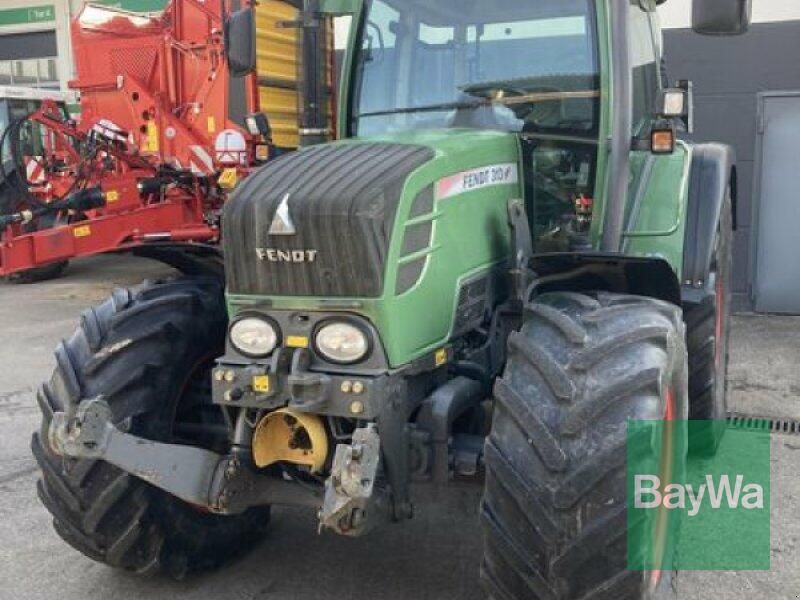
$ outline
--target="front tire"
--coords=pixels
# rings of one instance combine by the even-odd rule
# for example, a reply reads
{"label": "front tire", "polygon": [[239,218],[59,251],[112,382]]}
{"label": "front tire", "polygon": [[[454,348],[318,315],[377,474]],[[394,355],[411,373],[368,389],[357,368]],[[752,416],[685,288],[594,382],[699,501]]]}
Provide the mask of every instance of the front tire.
{"label": "front tire", "polygon": [[117,568],[143,573],[163,572],[179,578],[189,571],[214,567],[251,547],[262,537],[269,518],[268,509],[253,510],[240,516],[224,517],[204,512],[101,460],[61,459],[48,446],[47,433],[54,412],[62,411],[67,404],[102,395],[111,407],[115,424],[127,432],[156,441],[214,446],[210,440],[185,440],[178,434],[179,426],[207,424],[219,416],[203,392],[213,358],[221,354],[227,323],[222,284],[213,279],[197,278],[147,285],[137,290],[116,290],[106,302],[84,313],[79,329],[56,350],[57,367],[51,381],[41,387],[38,397],[43,416],[41,431],[33,436],[32,450],[43,474],[38,483],[39,497],[52,516],[55,530],[65,541],[90,558]]}
{"label": "front tire", "polygon": [[[650,464],[670,469],[671,481],[681,481],[685,468],[685,421],[688,411],[684,328],[679,308],[648,298],[603,294],[593,296],[557,292],[542,296],[528,306],[523,328],[509,339],[509,362],[496,387],[496,413],[486,448],[486,485],[481,514],[485,543],[482,579],[493,600],[584,599],[633,600],[674,597],[674,574],[627,570],[627,419],[676,421],[664,429],[679,427],[676,452],[665,459],[648,442],[642,450]],[[676,540],[667,538],[656,550],[671,558]],[[656,518],[646,526],[655,528]]]}

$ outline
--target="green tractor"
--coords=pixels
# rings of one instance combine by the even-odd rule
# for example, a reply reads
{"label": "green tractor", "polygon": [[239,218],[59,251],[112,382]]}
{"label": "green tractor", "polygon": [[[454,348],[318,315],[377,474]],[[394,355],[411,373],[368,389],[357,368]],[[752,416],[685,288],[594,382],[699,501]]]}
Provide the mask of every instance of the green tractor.
{"label": "green tractor", "polygon": [[[243,182],[224,212],[224,279],[211,260],[186,260],[186,277],[114,292],[106,302],[86,312],[76,333],[58,347],[56,373],[38,394],[44,420],[32,447],[43,473],[38,492],[63,539],[89,557],[121,569],[177,575],[217,565],[256,543],[267,526],[271,505],[305,506],[318,512],[320,529],[356,537],[381,524],[412,519],[415,486],[467,480],[481,486],[482,580],[494,600],[545,598],[662,598],[676,592],[673,569],[629,570],[626,530],[626,431],[628,420],[661,420],[678,449],[653,439],[637,451],[676,481],[685,467],[687,418],[708,421],[700,446],[712,453],[719,441],[725,406],[731,241],[736,185],[732,151],[724,146],[686,144],[677,134],[692,127],[692,84],[666,85],[656,0],[308,0],[302,20],[306,66],[325,45],[317,37],[324,19],[350,14],[352,27],[340,84],[337,142],[316,144],[273,161]],[[694,0],[694,28],[704,34],[740,34],[749,26],[749,0]],[[252,59],[252,17],[245,11],[233,15],[227,27],[233,63],[245,73]],[[307,110],[321,107],[327,76],[319,70],[306,78]],[[652,552],[670,566],[675,539],[654,534]],[[324,116],[319,109],[302,133],[325,138]],[[664,532],[664,511],[636,526]]]}

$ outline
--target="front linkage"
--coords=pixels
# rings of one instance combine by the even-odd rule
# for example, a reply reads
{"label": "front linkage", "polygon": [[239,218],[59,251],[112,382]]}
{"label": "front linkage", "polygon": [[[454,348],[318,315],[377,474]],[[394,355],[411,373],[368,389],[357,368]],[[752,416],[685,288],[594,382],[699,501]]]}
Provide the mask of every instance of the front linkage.
{"label": "front linkage", "polygon": [[[401,378],[389,376],[388,381],[374,387],[375,393],[389,397],[370,399],[384,406],[373,423],[368,421],[353,431],[350,443],[337,444],[327,478],[322,485],[299,485],[297,480],[257,468],[298,448],[306,457],[328,450],[319,448],[320,439],[309,433],[317,417],[286,409],[269,413],[256,428],[247,423],[251,417],[245,408],[238,413],[235,441],[226,455],[203,448],[149,440],[123,431],[125,424],[115,425],[111,408],[102,396],[85,399],[54,414],[47,433],[48,445],[59,456],[82,460],[102,460],[190,504],[220,515],[241,514],[254,507],[274,505],[306,506],[318,509],[320,527],[347,536],[360,536],[381,522],[405,520],[414,516],[409,492],[412,478],[445,483],[450,479],[452,468],[463,475],[477,475],[482,457],[482,436],[452,436],[452,427],[457,418],[478,407],[486,392],[479,382],[461,376],[451,380],[421,402],[406,402]],[[283,437],[285,447],[275,448],[276,429],[269,427],[275,418],[287,423],[294,432]],[[415,426],[409,425],[410,415],[419,410]]]}
{"label": "front linkage", "polygon": [[351,536],[366,529],[367,515],[373,516],[371,508],[380,459],[380,438],[373,424],[354,432],[352,444],[340,445],[337,449],[330,478],[325,482],[324,495],[318,490],[271,477],[256,474],[237,451],[222,455],[200,448],[155,442],[123,432],[113,424],[111,409],[101,397],[86,400],[64,412],[55,414],[48,433],[50,447],[60,455],[77,459],[97,459],[105,461],[188,503],[219,514],[240,514],[253,507],[267,505],[292,505],[320,507],[320,526]]}

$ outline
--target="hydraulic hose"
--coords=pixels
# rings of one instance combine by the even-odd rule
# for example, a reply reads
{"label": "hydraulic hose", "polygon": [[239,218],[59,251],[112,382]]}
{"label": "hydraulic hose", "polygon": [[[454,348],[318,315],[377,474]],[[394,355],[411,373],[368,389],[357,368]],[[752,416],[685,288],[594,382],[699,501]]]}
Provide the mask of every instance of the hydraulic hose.
{"label": "hydraulic hose", "polygon": [[53,212],[64,211],[72,211],[81,212],[102,207],[106,202],[104,194],[99,187],[78,190],[67,198],[46,203],[42,207],[6,214],[0,216],[0,230],[12,224],[27,224],[37,218]]}
{"label": "hydraulic hose", "polygon": [[[75,195],[85,191],[93,171],[85,172],[84,165],[94,165],[93,159],[99,149],[96,144],[91,144],[89,148],[79,148],[81,159],[74,181],[68,190],[50,202],[44,202],[31,193],[32,182],[28,181],[25,160],[25,155],[21,146],[22,131],[27,123],[35,123],[29,114],[11,122],[0,137],[0,153],[8,147],[13,169],[8,171],[4,162],[0,167],[0,186],[6,185],[10,192],[16,193],[6,202],[0,203],[0,215],[9,217],[11,223],[18,223],[22,214],[29,215],[21,222],[28,222],[30,215],[39,216],[52,212],[63,210],[63,204]],[[19,211],[20,206],[24,204],[31,210]]]}

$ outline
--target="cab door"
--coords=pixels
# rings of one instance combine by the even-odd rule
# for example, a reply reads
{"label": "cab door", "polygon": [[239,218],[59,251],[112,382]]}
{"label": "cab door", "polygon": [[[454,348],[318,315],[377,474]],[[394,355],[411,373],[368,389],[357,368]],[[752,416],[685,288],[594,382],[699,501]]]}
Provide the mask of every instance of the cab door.
{"label": "cab door", "polygon": [[[657,155],[647,150],[635,150],[631,152],[627,210],[622,247],[623,253],[640,256],[658,256],[665,259],[680,273],[683,255],[682,250],[685,227],[683,218],[688,188],[684,185],[689,167],[689,151],[686,146],[679,144],[673,154]],[[630,46],[632,73],[632,138],[648,140],[654,123],[661,90],[665,83],[661,63],[663,47],[661,32],[658,23],[655,3],[631,2],[630,7]]]}

